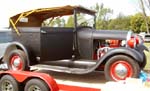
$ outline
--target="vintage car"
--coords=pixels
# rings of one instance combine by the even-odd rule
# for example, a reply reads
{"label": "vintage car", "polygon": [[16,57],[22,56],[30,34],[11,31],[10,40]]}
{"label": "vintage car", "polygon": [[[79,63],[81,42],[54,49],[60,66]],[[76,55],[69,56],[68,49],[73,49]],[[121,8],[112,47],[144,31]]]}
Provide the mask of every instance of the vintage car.
{"label": "vintage car", "polygon": [[[107,80],[115,80],[113,81],[123,80],[129,77],[138,77],[141,68],[142,70],[146,64],[146,59],[145,55],[143,51],[148,49],[143,45],[142,39],[135,34],[130,31],[116,30],[96,30],[95,25],[96,27],[96,20],[95,11],[87,9],[83,7],[79,6],[71,6],[67,6],[50,8],[42,8],[24,12],[11,17],[10,18],[10,26],[12,30],[11,33],[12,37],[12,41],[7,47],[4,54],[3,53],[2,61],[7,62],[8,69],[15,70],[28,70],[31,68],[61,72],[76,74],[86,74],[95,71],[104,71],[105,76]],[[67,24],[68,20],[72,23]]]}

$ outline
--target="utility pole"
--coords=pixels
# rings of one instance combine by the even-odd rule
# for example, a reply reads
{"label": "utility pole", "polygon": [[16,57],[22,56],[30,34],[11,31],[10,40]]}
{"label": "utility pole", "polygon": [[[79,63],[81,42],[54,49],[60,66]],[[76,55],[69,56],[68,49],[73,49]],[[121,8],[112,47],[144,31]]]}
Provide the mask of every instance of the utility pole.
{"label": "utility pole", "polygon": [[147,33],[149,34],[149,28],[148,23],[148,19],[146,14],[144,5],[143,0],[140,0],[140,5],[143,13],[144,21],[145,19]]}

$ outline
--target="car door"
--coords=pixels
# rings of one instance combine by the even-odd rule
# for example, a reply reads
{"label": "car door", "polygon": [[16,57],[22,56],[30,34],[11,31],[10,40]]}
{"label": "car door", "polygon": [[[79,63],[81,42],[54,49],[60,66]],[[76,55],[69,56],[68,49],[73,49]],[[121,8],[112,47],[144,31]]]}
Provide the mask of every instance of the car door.
{"label": "car door", "polygon": [[72,58],[73,40],[73,28],[67,28],[59,27],[61,28],[55,27],[42,27],[41,30],[41,61],[50,61],[59,60],[66,59],[70,59]]}

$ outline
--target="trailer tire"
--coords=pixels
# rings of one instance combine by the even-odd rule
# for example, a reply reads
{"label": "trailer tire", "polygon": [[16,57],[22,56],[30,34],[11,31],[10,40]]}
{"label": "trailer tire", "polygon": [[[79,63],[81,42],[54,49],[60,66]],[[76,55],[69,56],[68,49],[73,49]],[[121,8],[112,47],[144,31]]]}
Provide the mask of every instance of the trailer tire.
{"label": "trailer tire", "polygon": [[5,75],[1,78],[0,83],[0,91],[20,91],[19,84],[12,76],[8,75]]}
{"label": "trailer tire", "polygon": [[29,70],[29,68],[27,64],[27,57],[24,51],[17,49],[16,50],[12,50],[8,56],[7,65],[8,65],[8,69],[13,70],[17,70],[22,71]]}
{"label": "trailer tire", "polygon": [[47,84],[43,81],[40,79],[35,78],[30,80],[26,83],[24,90],[25,91],[50,91]]}

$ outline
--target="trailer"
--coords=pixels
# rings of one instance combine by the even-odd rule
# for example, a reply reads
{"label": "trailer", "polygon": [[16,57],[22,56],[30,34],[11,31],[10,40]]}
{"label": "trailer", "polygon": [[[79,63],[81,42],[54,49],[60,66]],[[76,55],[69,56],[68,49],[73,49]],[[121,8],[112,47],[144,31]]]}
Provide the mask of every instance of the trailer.
{"label": "trailer", "polygon": [[85,87],[71,86],[57,83],[54,78],[49,75],[45,73],[34,72],[24,71],[17,71],[9,70],[7,71],[0,71],[0,91],[100,91],[100,89],[90,88]]}

